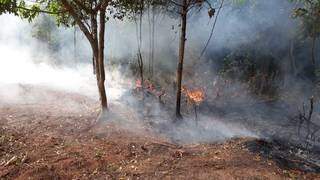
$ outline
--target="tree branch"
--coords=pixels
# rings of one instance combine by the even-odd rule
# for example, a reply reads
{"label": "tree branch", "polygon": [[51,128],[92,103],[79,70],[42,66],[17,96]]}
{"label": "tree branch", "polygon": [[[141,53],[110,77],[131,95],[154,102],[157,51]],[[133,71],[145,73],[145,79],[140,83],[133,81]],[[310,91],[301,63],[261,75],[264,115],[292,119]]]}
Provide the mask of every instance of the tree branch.
{"label": "tree branch", "polygon": [[20,6],[16,6],[17,9],[20,9],[31,12],[36,12],[50,14],[60,14],[66,12],[64,11],[55,12],[43,10],[40,9],[38,10],[31,9],[24,7]]}
{"label": "tree branch", "polygon": [[66,9],[74,19],[75,21],[78,25],[81,30],[85,35],[91,44],[94,44],[94,39],[92,35],[88,29],[82,21],[81,19],[75,11],[70,3],[66,0],[61,0],[62,3]]}
{"label": "tree branch", "polygon": [[111,1],[109,0],[102,0],[93,8],[93,12],[94,10],[95,12],[100,10],[104,10],[105,12],[106,7],[107,7],[109,2]]}
{"label": "tree branch", "polygon": [[183,7],[183,5],[173,0],[168,0],[173,4],[177,6],[182,7]]}
{"label": "tree branch", "polygon": [[84,4],[78,0],[74,0],[75,3],[80,7],[81,7],[81,10],[82,8],[85,12],[90,14],[90,12],[91,14],[93,10],[92,9],[85,6],[85,4]]}

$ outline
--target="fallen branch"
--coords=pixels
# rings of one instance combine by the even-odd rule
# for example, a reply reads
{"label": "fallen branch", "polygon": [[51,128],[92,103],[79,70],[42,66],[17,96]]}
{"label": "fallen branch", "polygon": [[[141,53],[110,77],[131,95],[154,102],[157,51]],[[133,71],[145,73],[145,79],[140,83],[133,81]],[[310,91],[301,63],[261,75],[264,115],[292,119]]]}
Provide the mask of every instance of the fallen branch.
{"label": "fallen branch", "polygon": [[6,162],[4,166],[8,166],[16,162],[18,158],[16,157],[18,156],[13,156],[10,160]]}
{"label": "fallen branch", "polygon": [[305,104],[302,105],[302,111],[300,111],[298,115],[292,118],[293,121],[295,126],[298,126],[298,136],[301,136],[301,131],[305,126],[305,128],[307,132],[305,137],[304,137],[306,142],[306,146],[308,146],[310,141],[315,142],[317,141],[316,136],[317,132],[319,132],[320,130],[320,125],[316,124],[317,123],[312,122],[312,117],[314,110],[314,99],[312,96],[309,101],[310,105],[310,107],[308,113],[307,113]]}

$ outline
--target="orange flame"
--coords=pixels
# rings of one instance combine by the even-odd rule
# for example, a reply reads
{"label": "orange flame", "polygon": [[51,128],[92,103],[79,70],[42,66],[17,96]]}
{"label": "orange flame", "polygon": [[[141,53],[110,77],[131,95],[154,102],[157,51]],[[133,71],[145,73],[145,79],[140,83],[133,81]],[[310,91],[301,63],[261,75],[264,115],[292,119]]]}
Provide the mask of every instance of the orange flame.
{"label": "orange flame", "polygon": [[182,86],[182,92],[186,95],[188,102],[194,104],[199,105],[203,102],[205,98],[205,94],[203,90],[201,89],[197,89],[191,90],[187,88],[185,87],[187,86]]}

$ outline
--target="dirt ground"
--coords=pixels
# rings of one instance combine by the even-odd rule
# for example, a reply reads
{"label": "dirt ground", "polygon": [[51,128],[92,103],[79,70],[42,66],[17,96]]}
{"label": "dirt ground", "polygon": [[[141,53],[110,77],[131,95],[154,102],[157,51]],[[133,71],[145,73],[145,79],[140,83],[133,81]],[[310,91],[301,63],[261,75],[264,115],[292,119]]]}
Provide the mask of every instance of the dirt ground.
{"label": "dirt ground", "polygon": [[[171,143],[168,139],[154,134],[148,130],[142,130],[138,132],[134,132],[124,129],[113,123],[107,121],[98,123],[92,126],[92,122],[97,118],[97,103],[80,95],[50,91],[46,91],[50,98],[40,100],[43,102],[7,104],[3,102],[0,106],[0,179],[134,179],[271,179],[320,179],[319,171],[303,169],[299,167],[311,166],[294,157],[289,159],[271,153],[272,145],[265,141],[249,138],[243,138],[231,139],[221,143],[179,145]],[[293,166],[299,162],[301,166]]]}

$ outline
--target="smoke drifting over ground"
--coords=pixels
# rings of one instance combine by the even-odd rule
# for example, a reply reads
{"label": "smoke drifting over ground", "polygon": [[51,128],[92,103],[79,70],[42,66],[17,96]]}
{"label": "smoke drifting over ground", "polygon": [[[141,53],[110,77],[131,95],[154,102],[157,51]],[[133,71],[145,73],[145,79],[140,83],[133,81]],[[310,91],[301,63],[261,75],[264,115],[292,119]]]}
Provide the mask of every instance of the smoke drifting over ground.
{"label": "smoke drifting over ground", "polygon": [[[225,53],[232,51],[241,51],[242,47],[247,47],[263,54],[272,54],[276,56],[277,52],[287,48],[290,38],[295,33],[290,31],[296,28],[295,22],[290,17],[290,5],[286,2],[280,2],[276,0],[261,1],[258,6],[235,9],[227,4],[223,8],[216,27],[212,41],[202,59],[197,59],[210,33],[212,22],[205,12],[193,14],[189,19],[185,74],[184,84],[205,88],[207,101],[201,107],[198,125],[194,120],[193,114],[189,110],[183,123],[178,125],[172,125],[172,112],[153,100],[149,101],[149,112],[144,112],[146,107],[142,106],[140,100],[132,96],[131,90],[134,86],[135,78],[132,78],[130,67],[135,61],[137,50],[136,23],[129,21],[111,21],[107,23],[106,49],[107,93],[111,107],[109,120],[117,122],[125,128],[133,131],[138,130],[140,125],[154,127],[155,131],[166,135],[177,141],[185,143],[192,142],[209,142],[237,136],[273,136],[284,129],[278,124],[285,124],[287,115],[293,112],[288,109],[285,103],[275,104],[271,106],[264,104],[259,104],[259,100],[250,92],[245,84],[238,82],[220,87],[217,69],[221,66]],[[91,51],[89,44],[78,29],[76,33],[76,47],[74,47],[74,29],[57,28],[53,33],[59,43],[53,53],[46,43],[32,38],[32,25],[15,17],[5,15],[0,17],[0,23],[5,25],[0,31],[0,93],[1,103],[27,103],[31,101],[23,96],[23,85],[28,85],[44,87],[50,89],[85,95],[92,99],[98,99],[95,77],[92,72]],[[178,49],[179,31],[179,20],[161,15],[156,15],[155,58],[155,77],[168,93],[167,99],[174,99],[174,95],[170,95],[173,81]],[[149,19],[146,14],[142,30],[144,34],[142,50],[146,66],[148,66],[148,56],[150,52],[149,35]],[[270,38],[265,39],[265,42],[260,42],[259,34],[270,34]],[[222,94],[220,99],[217,94]]]}
{"label": "smoke drifting over ground", "polygon": [[[78,47],[83,47],[86,51],[78,52],[79,61],[74,59],[74,51],[72,42],[74,30],[68,30],[61,28],[54,33],[56,37],[69,40],[69,43],[62,43],[57,52],[51,53],[45,42],[41,42],[32,37],[32,25],[15,17],[8,15],[0,17],[0,22],[6,25],[0,32],[0,56],[1,60],[0,65],[0,91],[1,103],[10,104],[14,104],[43,103],[43,96],[51,96],[50,93],[40,93],[32,88],[28,90],[29,87],[50,89],[56,91],[64,91],[67,93],[77,93],[87,96],[91,99],[98,99],[96,84],[94,75],[93,75],[89,48],[86,41],[82,35],[77,34]],[[186,122],[179,126],[172,126],[172,118],[170,112],[162,110],[157,102],[152,102],[151,107],[155,117],[148,119],[147,124],[152,122],[159,126],[158,131],[181,142],[215,141],[236,136],[252,136],[253,134],[243,129],[231,125],[227,125],[211,117],[201,117],[202,120],[197,127],[192,117],[186,118]],[[134,85],[135,79],[129,79],[123,75],[131,73],[125,72],[128,68],[120,68],[116,65],[112,66],[108,64],[107,70],[108,72],[106,85],[107,87],[107,93],[111,106],[110,115],[109,120],[119,124],[123,128],[133,131],[138,131],[141,126],[147,126],[142,108],[138,99],[134,98],[130,92]],[[106,49],[113,58],[125,58],[130,59],[135,51],[134,47],[135,41],[133,37],[123,42],[132,46],[131,48],[115,43],[111,40],[106,42],[112,46]],[[119,24],[115,23],[112,28],[129,29],[134,30],[134,25]],[[120,37],[114,32],[108,32],[110,38]],[[62,63],[57,63],[55,57],[62,59]],[[134,108],[136,104],[140,108]],[[55,101],[53,96],[50,100]],[[88,58],[86,63],[84,57]],[[126,28],[121,28],[120,25]]]}
{"label": "smoke drifting over ground", "polygon": [[[0,30],[0,46],[1,52],[0,56],[1,60],[0,64],[1,68],[0,75],[0,82],[2,86],[11,85],[11,89],[1,88],[2,100],[15,96],[10,94],[20,90],[18,89],[14,90],[13,87],[14,84],[42,86],[65,91],[83,94],[92,98],[98,98],[95,79],[90,61],[90,51],[89,47],[86,49],[87,44],[83,38],[81,38],[79,44],[78,54],[84,54],[80,58],[75,60],[72,44],[72,30],[69,30],[62,28],[53,33],[60,39],[66,38],[61,42],[62,44],[57,52],[51,54],[50,51],[45,42],[41,42],[32,37],[32,25],[15,17],[8,15],[0,16],[0,22],[6,25]],[[109,99],[118,99],[121,93],[121,89],[114,90],[113,87],[118,85],[109,86]],[[114,70],[111,74],[110,78],[119,78],[118,72]],[[58,64],[55,58],[53,57],[58,55],[63,62]],[[83,62],[83,58],[87,58],[87,62]],[[66,39],[70,42],[65,43]],[[84,49],[86,51],[80,51]]]}

